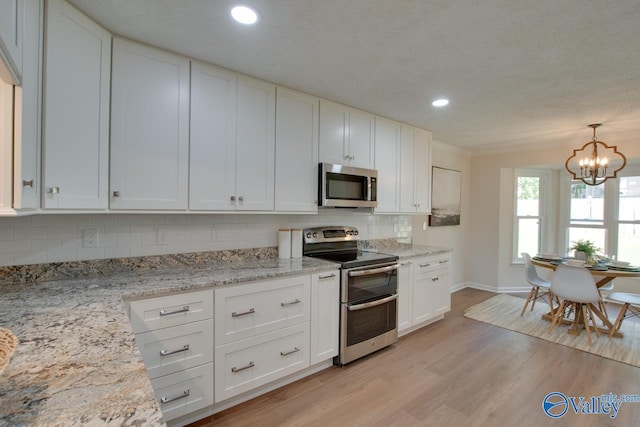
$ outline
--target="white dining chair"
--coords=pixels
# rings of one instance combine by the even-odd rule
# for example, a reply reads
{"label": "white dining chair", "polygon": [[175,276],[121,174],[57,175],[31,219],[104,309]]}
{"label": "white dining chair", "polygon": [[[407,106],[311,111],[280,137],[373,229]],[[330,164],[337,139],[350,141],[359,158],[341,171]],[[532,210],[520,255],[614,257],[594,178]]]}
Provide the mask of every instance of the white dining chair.
{"label": "white dining chair", "polygon": [[550,290],[550,282],[544,279],[540,278],[534,264],[532,263],[530,255],[527,253],[521,253],[525,266],[525,277],[527,282],[532,286],[520,315],[523,316],[529,303],[531,302],[531,311],[533,311],[536,300],[543,297],[546,293],[551,311],[552,316],[554,312],[553,301],[553,296]]}
{"label": "white dining chair", "polygon": [[619,330],[622,323],[625,318],[634,317],[640,317],[640,294],[621,292],[613,292],[607,296],[607,299],[611,301],[622,303],[622,306],[612,328],[609,333],[610,338],[617,331]]}
{"label": "white dining chair", "polygon": [[592,304],[598,304],[601,300],[601,298],[592,275],[585,267],[575,267],[559,264],[552,279],[550,288],[552,293],[561,299],[560,307],[555,312],[549,332],[550,334],[557,324],[562,321],[565,308],[572,306],[575,307],[575,318],[574,322],[578,322],[580,311],[584,320],[584,325],[587,332],[588,342],[591,346],[591,336],[589,324],[589,319],[593,323],[593,327],[596,335],[599,335],[594,314],[592,310]]}

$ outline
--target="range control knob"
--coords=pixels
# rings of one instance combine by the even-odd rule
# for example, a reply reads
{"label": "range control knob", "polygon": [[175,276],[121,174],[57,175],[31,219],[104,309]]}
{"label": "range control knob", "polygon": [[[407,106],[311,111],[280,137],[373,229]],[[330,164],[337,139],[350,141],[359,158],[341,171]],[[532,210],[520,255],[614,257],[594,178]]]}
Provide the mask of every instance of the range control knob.
{"label": "range control knob", "polygon": [[311,232],[307,232],[306,235],[307,238],[311,238],[312,235]]}
{"label": "range control knob", "polygon": [[353,234],[358,235],[358,231],[356,229],[355,231],[354,229]]}
{"label": "range control knob", "polygon": [[317,232],[313,232],[313,236],[314,238],[318,236],[318,233]]}

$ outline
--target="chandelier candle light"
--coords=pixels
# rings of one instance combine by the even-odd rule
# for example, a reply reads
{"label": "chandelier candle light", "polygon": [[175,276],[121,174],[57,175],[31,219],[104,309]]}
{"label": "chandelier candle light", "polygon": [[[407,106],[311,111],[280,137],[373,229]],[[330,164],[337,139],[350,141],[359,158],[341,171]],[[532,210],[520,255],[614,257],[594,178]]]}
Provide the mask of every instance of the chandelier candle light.
{"label": "chandelier candle light", "polygon": [[618,152],[616,146],[609,146],[603,142],[596,139],[596,130],[602,124],[592,124],[588,126],[593,128],[593,138],[580,149],[573,150],[573,155],[568,158],[565,164],[567,171],[573,175],[573,179],[580,180],[589,185],[598,185],[610,178],[615,178],[617,174],[626,164],[626,158],[623,154]]}

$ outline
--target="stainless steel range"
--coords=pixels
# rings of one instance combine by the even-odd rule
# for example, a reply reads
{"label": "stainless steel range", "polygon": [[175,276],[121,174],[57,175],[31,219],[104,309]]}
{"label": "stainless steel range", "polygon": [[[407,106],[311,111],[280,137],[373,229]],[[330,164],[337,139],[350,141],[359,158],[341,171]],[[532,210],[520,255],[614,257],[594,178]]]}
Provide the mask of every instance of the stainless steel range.
{"label": "stainless steel range", "polygon": [[340,354],[333,360],[337,364],[342,365],[378,350],[396,342],[398,338],[397,329],[397,276],[399,265],[397,256],[375,252],[362,251],[358,250],[358,232],[356,228],[341,226],[331,226],[305,229],[303,250],[304,256],[317,257],[341,263]]}

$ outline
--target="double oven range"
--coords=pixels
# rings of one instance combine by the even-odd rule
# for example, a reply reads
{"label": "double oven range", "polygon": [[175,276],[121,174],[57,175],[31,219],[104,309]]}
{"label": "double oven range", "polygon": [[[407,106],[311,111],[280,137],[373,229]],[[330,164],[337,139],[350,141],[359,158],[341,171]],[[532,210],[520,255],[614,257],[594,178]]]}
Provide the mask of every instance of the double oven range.
{"label": "double oven range", "polygon": [[332,226],[305,229],[303,233],[304,237],[303,252],[305,256],[316,257],[340,263],[341,278],[340,295],[340,351],[334,362],[339,365],[345,364],[396,342],[398,338],[397,325],[398,271],[399,265],[397,256],[375,252],[358,250],[358,231],[354,227]]}

